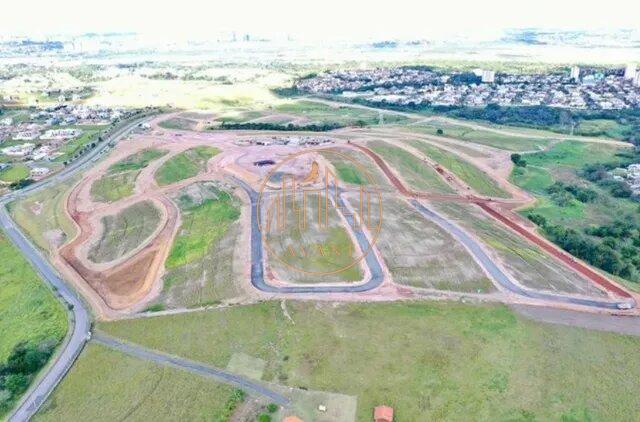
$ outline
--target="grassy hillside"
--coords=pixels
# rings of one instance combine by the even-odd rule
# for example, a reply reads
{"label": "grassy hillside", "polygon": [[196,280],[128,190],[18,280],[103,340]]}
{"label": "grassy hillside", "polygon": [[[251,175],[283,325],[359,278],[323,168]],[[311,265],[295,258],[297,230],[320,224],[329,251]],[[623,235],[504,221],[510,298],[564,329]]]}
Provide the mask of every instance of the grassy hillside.
{"label": "grassy hillside", "polygon": [[[63,339],[67,329],[67,318],[64,308],[42,282],[33,269],[8,239],[4,235],[0,234],[0,274],[0,372],[4,376],[0,376],[0,417],[9,410],[15,401],[29,385],[38,369],[44,364],[56,345]],[[34,361],[34,366],[27,369],[15,362],[21,350],[31,350],[32,356],[36,356]]]}
{"label": "grassy hillside", "polygon": [[469,186],[481,195],[500,197],[509,197],[508,193],[501,189],[495,181],[485,173],[470,163],[445,150],[423,142],[415,140],[409,142],[409,144],[447,169],[457,176]]}
{"label": "grassy hillside", "polygon": [[640,406],[640,398],[637,393],[640,362],[634,358],[640,345],[640,339],[607,333],[536,323],[518,317],[505,306],[476,306],[448,303],[405,303],[345,304],[305,302],[287,302],[285,315],[278,301],[211,311],[99,324],[99,328],[117,336],[157,349],[222,367],[226,366],[234,353],[244,353],[267,361],[263,379],[305,388],[356,395],[358,400],[357,421],[370,420],[372,408],[382,402],[394,406],[398,420],[466,420],[471,415],[482,420],[631,420]]}
{"label": "grassy hillside", "polygon": [[157,171],[155,175],[155,179],[160,186],[166,185],[195,176],[205,169],[207,160],[221,152],[216,148],[203,146],[192,148],[176,155],[165,162]]}
{"label": "grassy hillside", "polygon": [[199,420],[226,421],[239,402],[234,399],[234,388],[180,370],[161,366],[122,354],[99,345],[90,344],[54,393],[45,403],[34,419],[36,421],[84,420],[99,421],[113,421],[117,420],[140,421]]}

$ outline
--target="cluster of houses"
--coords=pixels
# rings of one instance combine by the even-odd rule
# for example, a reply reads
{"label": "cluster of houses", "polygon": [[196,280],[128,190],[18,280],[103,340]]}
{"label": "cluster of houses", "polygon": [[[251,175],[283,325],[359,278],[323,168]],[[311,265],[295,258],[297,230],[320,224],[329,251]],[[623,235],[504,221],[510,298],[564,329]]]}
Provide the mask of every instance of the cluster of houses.
{"label": "cluster of houses", "polygon": [[17,118],[0,116],[0,143],[8,140],[19,141],[54,140],[62,141],[74,138],[81,135],[81,129],[65,128],[65,126],[88,125],[105,125],[126,117],[129,112],[122,109],[115,109],[100,107],[90,107],[82,105],[73,105],[67,104],[25,111],[22,115],[28,112],[28,117]]}
{"label": "cluster of houses", "polygon": [[[614,69],[606,70],[573,68],[570,72],[538,74],[506,74],[484,69],[476,69],[471,72],[458,72],[446,73],[426,68],[403,68],[337,71],[328,72],[309,78],[302,79],[296,82],[296,88],[301,91],[316,94],[331,94],[374,103],[386,103],[392,105],[419,105],[480,107],[492,104],[507,106],[545,105],[554,107],[601,110],[633,108],[640,108],[640,77],[632,64],[625,69]],[[634,71],[632,76],[629,70],[630,66]]]}

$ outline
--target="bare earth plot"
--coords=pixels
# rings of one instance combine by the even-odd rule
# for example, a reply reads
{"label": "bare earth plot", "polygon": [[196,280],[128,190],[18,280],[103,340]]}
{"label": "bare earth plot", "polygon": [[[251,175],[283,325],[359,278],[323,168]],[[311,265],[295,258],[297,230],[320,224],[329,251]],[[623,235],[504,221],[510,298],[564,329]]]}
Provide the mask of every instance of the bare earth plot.
{"label": "bare earth plot", "polygon": [[495,291],[495,287],[460,243],[436,225],[426,220],[404,201],[392,198],[386,198],[382,231],[376,245],[380,251],[395,282],[416,287],[465,292],[484,293]]}

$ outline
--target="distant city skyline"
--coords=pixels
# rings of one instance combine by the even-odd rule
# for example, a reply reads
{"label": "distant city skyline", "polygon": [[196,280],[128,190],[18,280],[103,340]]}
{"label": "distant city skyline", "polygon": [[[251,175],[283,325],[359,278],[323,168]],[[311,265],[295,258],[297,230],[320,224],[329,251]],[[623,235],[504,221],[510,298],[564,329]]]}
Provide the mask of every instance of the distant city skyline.
{"label": "distant city skyline", "polygon": [[494,40],[507,29],[532,27],[541,29],[602,31],[636,28],[640,12],[640,5],[634,0],[611,0],[603,7],[591,7],[584,2],[570,1],[538,0],[533,7],[524,7],[495,0],[486,0],[482,2],[443,2],[435,4],[410,0],[396,0],[392,6],[373,7],[371,2],[362,0],[348,1],[329,0],[311,5],[292,0],[264,1],[242,0],[220,4],[188,0],[166,7],[157,2],[116,0],[96,6],[80,0],[58,0],[54,2],[12,2],[4,6],[0,36],[28,36],[39,37],[56,34],[74,34],[90,32],[134,32],[162,39],[202,39],[227,31],[283,38],[288,35],[299,40],[363,40],[392,38],[405,39],[441,39],[449,37],[470,37],[476,40]]}

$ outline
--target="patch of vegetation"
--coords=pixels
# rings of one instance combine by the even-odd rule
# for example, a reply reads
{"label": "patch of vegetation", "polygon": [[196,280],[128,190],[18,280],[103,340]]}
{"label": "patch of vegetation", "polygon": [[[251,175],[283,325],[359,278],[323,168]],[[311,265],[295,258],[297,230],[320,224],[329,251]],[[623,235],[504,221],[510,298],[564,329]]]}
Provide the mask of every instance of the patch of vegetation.
{"label": "patch of vegetation", "polygon": [[409,183],[411,188],[435,192],[452,193],[453,191],[441,178],[436,171],[432,167],[404,149],[394,146],[382,141],[375,141],[368,144],[372,150],[378,154],[397,171],[400,176]]}
{"label": "patch of vegetation", "polygon": [[216,199],[208,199],[203,202],[192,207],[182,207],[182,222],[181,231],[175,239],[168,257],[165,263],[166,268],[170,269],[180,265],[184,265],[203,257],[212,245],[223,237],[231,224],[239,218],[241,212],[232,199],[230,194],[222,190],[218,190]]}
{"label": "patch of vegetation", "polygon": [[156,149],[145,149],[126,158],[110,166],[107,173],[93,183],[91,187],[91,193],[93,200],[101,202],[113,202],[132,195],[137,177],[140,171],[147,166],[153,161],[165,155],[168,151]]}
{"label": "patch of vegetation", "polygon": [[0,416],[6,413],[27,388],[41,367],[45,365],[55,348],[63,338],[67,329],[67,318],[64,308],[44,285],[30,265],[5,236],[0,234],[0,273],[0,336]]}
{"label": "patch of vegetation", "polygon": [[158,185],[162,186],[166,185],[195,176],[205,169],[207,161],[212,157],[218,154],[220,150],[214,147],[201,146],[189,149],[176,155],[165,162],[162,165],[155,173],[155,178]]}
{"label": "patch of vegetation", "polygon": [[[240,352],[266,360],[264,380],[312,390],[337,392],[358,397],[356,420],[369,420],[374,406],[386,402],[407,420],[468,420],[469,414],[482,415],[489,420],[520,420],[525,413],[530,419],[543,420],[586,414],[597,420],[623,420],[636,413],[640,400],[635,388],[640,374],[640,361],[633,359],[640,345],[638,338],[563,326],[538,323],[517,316],[508,307],[499,305],[470,305],[437,302],[344,304],[287,301],[287,310],[294,324],[283,313],[278,301],[187,314],[99,323],[99,328],[115,336],[178,356],[185,357],[224,368],[234,353]],[[381,368],[395,376],[380,376]],[[593,371],[593,362],[599,362],[600,371]],[[137,385],[127,376],[130,385]]]}
{"label": "patch of vegetation", "polygon": [[153,161],[167,154],[167,150],[148,148],[131,155],[124,159],[117,162],[109,167],[108,172],[112,174],[136,170],[140,170],[148,166]]}
{"label": "patch of vegetation", "polygon": [[29,169],[26,165],[22,164],[15,164],[1,171],[0,172],[0,181],[8,183],[15,183],[20,181],[29,177],[30,173]]}
{"label": "patch of vegetation", "polygon": [[123,354],[90,342],[68,374],[43,405],[39,412],[33,419],[39,421],[83,420],[102,421],[129,420],[133,421],[154,420],[197,420],[226,421],[245,396],[230,386],[177,369],[159,365]]}
{"label": "patch of vegetation", "polygon": [[470,163],[458,157],[454,154],[442,149],[423,142],[414,140],[409,142],[410,145],[437,162],[457,176],[477,192],[483,195],[499,197],[509,197],[508,193],[501,189],[495,181],[485,173]]}
{"label": "patch of vegetation", "polygon": [[[323,132],[343,128],[344,126],[336,123],[308,124],[296,125],[292,123],[285,124],[264,122],[231,123],[224,121],[218,126],[213,126],[212,129],[231,130],[255,130],[278,131],[300,131]],[[356,126],[360,127],[365,126],[365,122],[356,122]]]}
{"label": "patch of vegetation", "polygon": [[[434,119],[427,124],[414,125],[410,127],[412,131],[451,138],[477,144],[489,146],[495,148],[511,151],[525,151],[540,150],[547,146],[551,141],[548,139],[541,139],[540,136],[552,136],[552,133],[535,133],[530,137],[505,134],[492,131],[489,127],[485,130],[465,126]],[[520,133],[525,129],[519,129]]]}
{"label": "patch of vegetation", "polygon": [[124,256],[142,244],[157,228],[160,220],[160,211],[149,201],[142,201],[131,205],[116,214],[103,217],[102,222],[104,229],[99,242],[90,249],[88,253],[88,258],[92,261],[97,263],[108,262]]}
{"label": "patch of vegetation", "polygon": [[[64,210],[67,192],[76,182],[78,178],[73,178],[63,183],[59,183],[36,192],[32,193],[9,204],[8,209],[15,222],[23,229],[39,248],[46,251],[58,246],[75,234],[76,229],[74,224]],[[57,234],[58,239],[53,239],[53,234]]]}
{"label": "patch of vegetation", "polygon": [[113,174],[106,174],[92,183],[90,192],[93,200],[100,202],[114,202],[127,197],[133,194],[135,181],[138,175],[139,171],[129,171]]}
{"label": "patch of vegetation", "polygon": [[340,161],[333,164],[335,168],[338,173],[338,176],[343,182],[358,185],[364,185],[368,184],[366,178],[361,173],[356,166],[351,163],[344,161]]}
{"label": "patch of vegetation", "polygon": [[288,102],[277,105],[274,109],[275,112],[290,114],[304,117],[312,123],[319,124],[338,124],[344,126],[361,126],[376,125],[380,123],[399,123],[404,122],[408,119],[403,116],[389,114],[382,111],[376,111],[345,106],[332,106],[318,102],[299,100],[300,101]]}
{"label": "patch of vegetation", "polygon": [[[544,183],[533,183],[523,177],[523,173],[514,173],[512,180],[524,182],[523,187],[528,188],[541,198],[537,205],[524,213],[542,228],[544,234],[564,249],[578,257],[603,270],[632,282],[640,283],[640,261],[636,258],[640,252],[640,231],[640,219],[637,212],[637,203],[629,199],[630,193],[626,183],[613,180],[608,171],[617,167],[640,161],[640,153],[629,150],[596,144],[579,145],[565,142],[556,145],[551,151],[529,155],[528,159],[545,176]],[[617,231],[606,228],[629,226],[631,230],[623,236]],[[532,170],[530,166],[522,171],[528,173]]]}
{"label": "patch of vegetation", "polygon": [[522,157],[521,154],[515,153],[513,154],[511,154],[510,158],[513,163],[518,167],[526,167],[527,163]]}

